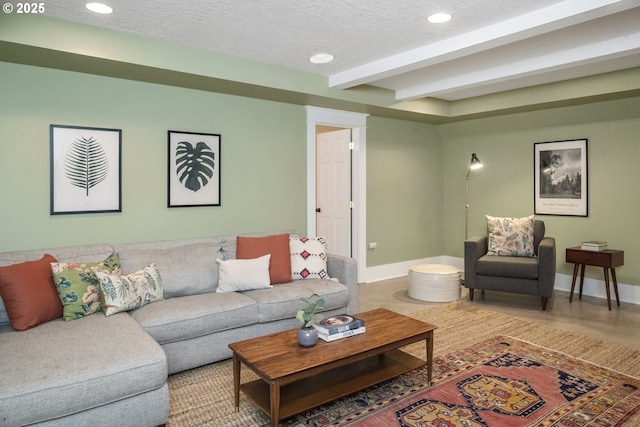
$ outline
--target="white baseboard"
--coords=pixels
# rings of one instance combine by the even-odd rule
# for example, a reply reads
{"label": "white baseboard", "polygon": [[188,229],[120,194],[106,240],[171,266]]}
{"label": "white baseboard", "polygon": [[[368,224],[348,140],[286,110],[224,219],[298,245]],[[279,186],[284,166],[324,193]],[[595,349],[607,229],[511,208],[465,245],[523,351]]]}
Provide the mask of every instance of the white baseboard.
{"label": "white baseboard", "polygon": [[[583,295],[596,297],[606,299],[606,291],[604,279],[600,280],[589,278],[584,278]],[[631,285],[618,282],[619,298],[621,302],[626,302],[640,305],[640,286]],[[570,292],[571,289],[572,275],[560,274],[556,274],[556,279],[554,289],[564,291]],[[615,293],[611,284],[611,294],[612,306],[615,306]],[[579,277],[574,292],[574,298],[578,298],[579,288]]]}
{"label": "white baseboard", "polygon": [[366,276],[365,280],[358,280],[361,282],[372,282],[400,277],[408,275],[409,268],[414,265],[427,264],[441,264],[454,266],[463,270],[464,268],[464,260],[460,258],[447,256],[434,257],[414,260],[372,267],[368,267],[366,270]]}
{"label": "white baseboard", "polygon": [[[447,256],[434,257],[414,260],[366,268],[366,280],[360,282],[372,282],[400,277],[408,275],[409,268],[414,265],[425,264],[441,264],[450,265],[464,270],[464,261],[462,258]],[[596,297],[606,299],[606,291],[604,281],[591,278],[584,278],[583,295]],[[618,285],[620,301],[640,305],[640,287],[619,282]],[[555,282],[554,289],[569,292],[571,289],[572,275],[569,275],[557,273]],[[574,297],[577,298],[577,294],[579,290],[579,283],[577,283]],[[611,297],[615,306],[615,295],[612,288]]]}

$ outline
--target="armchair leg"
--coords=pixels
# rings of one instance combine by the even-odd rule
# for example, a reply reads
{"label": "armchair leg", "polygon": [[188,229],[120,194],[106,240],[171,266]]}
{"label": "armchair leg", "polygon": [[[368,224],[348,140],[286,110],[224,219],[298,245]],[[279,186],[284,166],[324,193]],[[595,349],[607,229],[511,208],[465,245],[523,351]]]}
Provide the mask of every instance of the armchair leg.
{"label": "armchair leg", "polygon": [[473,301],[474,295],[474,290],[473,288],[469,288],[469,295],[470,301]]}
{"label": "armchair leg", "polygon": [[548,297],[542,297],[541,304],[542,302],[542,310],[545,311],[546,311],[547,301],[548,301]]}

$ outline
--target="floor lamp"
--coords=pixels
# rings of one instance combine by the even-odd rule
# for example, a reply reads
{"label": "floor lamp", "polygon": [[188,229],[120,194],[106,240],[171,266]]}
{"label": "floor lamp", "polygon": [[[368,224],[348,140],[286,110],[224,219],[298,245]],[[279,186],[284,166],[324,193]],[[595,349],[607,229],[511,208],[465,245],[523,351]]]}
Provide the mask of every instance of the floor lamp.
{"label": "floor lamp", "polygon": [[480,169],[483,165],[482,163],[476,155],[476,153],[472,153],[470,164],[468,171],[466,175],[465,184],[465,240],[469,239],[468,238],[468,226],[469,204],[469,186],[470,176],[471,170]]}

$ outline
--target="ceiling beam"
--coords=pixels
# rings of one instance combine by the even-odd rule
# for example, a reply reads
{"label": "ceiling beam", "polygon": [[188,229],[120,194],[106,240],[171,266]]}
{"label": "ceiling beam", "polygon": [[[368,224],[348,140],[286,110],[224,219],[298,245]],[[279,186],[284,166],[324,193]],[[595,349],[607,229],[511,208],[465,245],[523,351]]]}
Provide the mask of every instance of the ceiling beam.
{"label": "ceiling beam", "polygon": [[[431,80],[427,83],[396,90],[396,99],[402,101],[426,97],[447,98],[446,95],[453,92],[527,77],[544,75],[551,72],[589,64],[601,63],[616,58],[633,55],[640,55],[640,31],[622,37],[563,50],[548,53],[543,55],[533,56],[521,60],[483,68],[460,66],[461,73],[444,78]],[[567,71],[565,78],[582,77],[581,75],[572,75]],[[473,71],[466,72],[469,68]]]}
{"label": "ceiling beam", "polygon": [[430,44],[356,67],[329,76],[329,87],[339,89],[349,88],[412,71],[488,50],[588,21],[638,6],[635,1],[627,0],[565,0],[565,1],[492,25],[441,41]]}

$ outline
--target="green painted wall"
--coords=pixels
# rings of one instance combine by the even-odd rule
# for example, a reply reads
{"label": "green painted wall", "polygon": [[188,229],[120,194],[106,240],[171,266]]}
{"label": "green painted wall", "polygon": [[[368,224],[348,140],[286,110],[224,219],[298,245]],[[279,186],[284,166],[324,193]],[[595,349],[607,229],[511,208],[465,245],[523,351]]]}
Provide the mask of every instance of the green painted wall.
{"label": "green painted wall", "polygon": [[[287,104],[90,75],[0,62],[0,251],[89,243],[143,241],[232,233],[293,229],[306,233],[306,186],[305,182],[306,114],[303,107]],[[50,216],[49,211],[49,124],[61,124],[122,129],[122,213],[67,215]],[[167,208],[167,130],[220,133],[222,137],[221,154],[222,207]]]}
{"label": "green painted wall", "polygon": [[[0,107],[0,192],[3,202],[0,206],[0,251],[89,243],[143,241],[218,234],[291,229],[306,233],[306,112],[301,106],[125,80],[0,62],[2,100]],[[368,241],[378,241],[378,249],[368,252],[367,265],[372,266],[442,254],[442,143],[434,125],[371,116],[368,121],[367,163],[368,183]],[[122,167],[123,213],[115,213],[50,216],[49,208],[49,127],[51,123],[123,129]],[[222,133],[222,207],[167,208],[167,133],[168,129]]]}
{"label": "green painted wall", "polygon": [[[625,250],[625,265],[617,270],[619,282],[640,285],[640,246],[638,242],[637,213],[640,209],[638,166],[640,159],[640,97],[621,100],[478,120],[440,126],[438,128],[444,139],[443,151],[445,168],[443,176],[444,190],[444,234],[449,237],[444,241],[444,253],[462,258],[464,230],[464,179],[472,152],[476,152],[485,168],[472,172],[471,178],[469,226],[471,236],[486,233],[485,214],[497,216],[526,216],[534,213],[533,192],[533,159],[534,143],[583,138],[588,138],[589,217],[539,216],[545,223],[548,235],[556,237],[558,273],[572,274],[572,264],[566,264],[564,249],[590,239],[608,240],[610,247]],[[588,268],[588,274],[601,280],[603,272]]]}
{"label": "green painted wall", "polygon": [[443,171],[442,156],[442,139],[435,126],[431,125],[377,117],[370,117],[367,121],[367,242],[377,242],[378,248],[367,251],[367,266],[375,266],[441,255],[443,251],[442,208],[442,175]]}
{"label": "green painted wall", "polygon": [[[123,242],[288,229],[306,233],[306,113],[302,106],[181,88],[0,62],[0,241],[0,251],[101,242]],[[544,216],[549,234],[557,238],[559,272],[569,274],[572,267],[564,263],[564,248],[586,239],[606,239],[611,246],[625,250],[626,264],[617,272],[621,283],[640,284],[639,248],[634,220],[640,205],[636,171],[640,155],[640,97],[441,125],[435,125],[371,116],[367,120],[367,242],[378,242],[378,249],[367,251],[367,263],[370,267],[441,255],[461,257],[464,228],[464,180],[471,152],[476,152],[486,166],[471,175],[470,235],[485,232],[484,214],[521,216],[533,213],[533,143],[578,138],[589,138],[589,218]],[[50,123],[123,129],[123,213],[49,216],[49,127]],[[222,207],[166,208],[167,136],[167,129],[222,133]]]}

